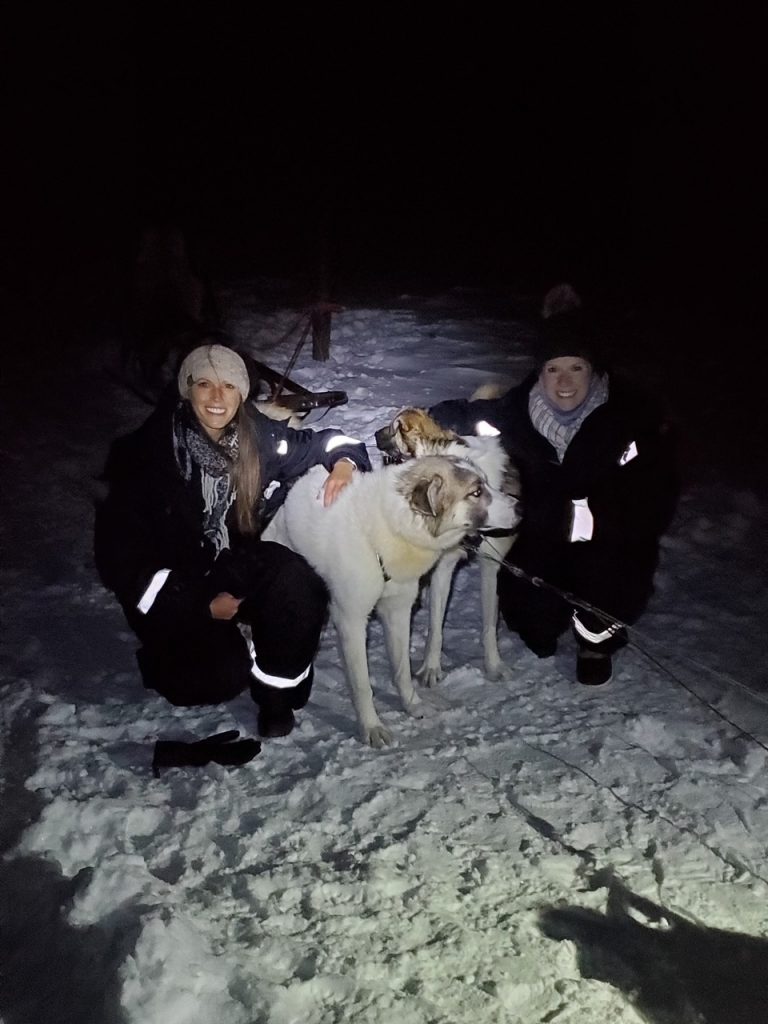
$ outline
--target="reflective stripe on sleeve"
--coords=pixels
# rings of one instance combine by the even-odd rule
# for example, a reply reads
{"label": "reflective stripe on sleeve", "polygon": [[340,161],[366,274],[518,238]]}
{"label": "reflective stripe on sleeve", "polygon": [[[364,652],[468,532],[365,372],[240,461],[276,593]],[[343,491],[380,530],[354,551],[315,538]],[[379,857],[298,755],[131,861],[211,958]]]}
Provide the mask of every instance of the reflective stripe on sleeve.
{"label": "reflective stripe on sleeve", "polygon": [[598,633],[593,632],[582,624],[574,611],[573,619],[573,623],[575,630],[581,637],[589,642],[597,644],[609,639],[622,627],[618,623],[613,623],[606,629]]}
{"label": "reflective stripe on sleeve", "polygon": [[359,440],[345,435],[336,435],[328,440],[325,447],[325,452],[329,453],[341,446],[351,444],[356,445],[360,444]]}
{"label": "reflective stripe on sleeve", "polygon": [[137,605],[138,610],[143,614],[147,614],[154,602],[157,595],[165,583],[171,571],[170,569],[163,569],[156,572],[153,576],[148,586],[142,595]]}

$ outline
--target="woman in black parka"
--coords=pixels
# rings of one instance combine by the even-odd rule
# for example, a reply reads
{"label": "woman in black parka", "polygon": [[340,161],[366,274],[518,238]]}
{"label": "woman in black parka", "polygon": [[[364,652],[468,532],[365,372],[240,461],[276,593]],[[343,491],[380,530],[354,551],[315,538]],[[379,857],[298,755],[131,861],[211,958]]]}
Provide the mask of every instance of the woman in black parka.
{"label": "woman in black parka", "polygon": [[[509,558],[520,568],[624,623],[632,623],[642,614],[652,593],[660,540],[675,511],[678,489],[671,430],[654,400],[607,371],[598,349],[595,327],[576,309],[543,320],[539,331],[536,372],[498,399],[442,402],[429,411],[444,426],[469,435],[482,421],[496,428],[521,474],[522,521]],[[499,604],[503,619],[540,658],[554,655],[558,638],[572,622],[578,646],[576,676],[581,683],[594,686],[611,680],[611,654],[626,642],[626,631],[596,614],[573,607],[551,590],[540,588],[502,569],[499,575]]]}
{"label": "woman in black parka", "polygon": [[364,445],[334,430],[294,430],[246,405],[250,383],[244,360],[230,348],[215,344],[199,346],[185,358],[178,375],[178,389],[166,395],[140,429],[113,442],[105,472],[109,492],[95,514],[95,560],[104,584],[115,593],[142,646],[136,654],[145,685],[181,706],[217,703],[231,699],[248,687],[259,707],[258,726],[261,736],[285,736],[294,727],[294,710],[307,703],[312,681],[312,666],[327,608],[326,586],[304,559],[279,544],[260,541],[259,534],[293,480],[318,463],[330,471],[321,496],[325,506],[331,503],[358,470],[371,469]]}

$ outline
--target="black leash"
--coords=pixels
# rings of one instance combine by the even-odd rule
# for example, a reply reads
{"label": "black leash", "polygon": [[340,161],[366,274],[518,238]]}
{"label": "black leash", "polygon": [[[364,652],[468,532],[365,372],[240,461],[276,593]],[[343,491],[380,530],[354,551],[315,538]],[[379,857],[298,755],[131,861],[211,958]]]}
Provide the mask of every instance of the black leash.
{"label": "black leash", "polygon": [[[482,557],[495,562],[517,577],[526,581],[538,588],[547,590],[555,594],[568,603],[574,606],[590,612],[600,619],[606,626],[615,625],[620,628],[630,629],[629,625],[582,599],[549,583],[539,576],[533,576],[506,559],[494,557],[482,552],[477,553]],[[462,546],[468,551],[477,551],[475,547],[463,541]]]}
{"label": "black leash", "polygon": [[[633,634],[637,635],[637,630],[606,612],[566,591],[560,589],[537,576],[532,576],[506,559],[494,557],[478,550],[479,556],[494,562],[517,577],[526,581],[532,585],[550,591],[572,605],[590,612],[596,616],[607,626],[614,624],[626,630],[629,638],[629,645],[636,650],[689,694],[737,731],[740,735],[753,742],[768,753],[768,746],[752,733],[740,726],[685,683],[660,661],[633,638]],[[755,698],[761,699],[747,687],[742,687]],[[477,550],[472,547],[467,550]]]}

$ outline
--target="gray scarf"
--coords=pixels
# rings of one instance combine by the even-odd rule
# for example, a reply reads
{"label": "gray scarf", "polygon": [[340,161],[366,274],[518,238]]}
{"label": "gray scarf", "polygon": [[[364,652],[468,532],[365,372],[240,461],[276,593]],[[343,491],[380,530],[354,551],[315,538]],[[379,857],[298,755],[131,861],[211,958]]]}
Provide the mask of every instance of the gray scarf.
{"label": "gray scarf", "polygon": [[203,499],[203,532],[214,548],[216,554],[229,546],[229,536],[225,518],[237,494],[230,474],[238,456],[238,436],[235,422],[229,423],[218,443],[213,442],[201,427],[188,402],[183,401],[177,406],[173,419],[173,437],[176,462],[185,481],[191,482],[198,477]]}
{"label": "gray scarf", "polygon": [[528,406],[530,419],[537,432],[553,445],[557,453],[558,461],[562,462],[568,447],[584,421],[594,410],[607,401],[609,392],[608,375],[599,376],[595,375],[590,384],[589,392],[580,406],[571,412],[559,415],[559,411],[549,403],[538,380],[530,391]]}

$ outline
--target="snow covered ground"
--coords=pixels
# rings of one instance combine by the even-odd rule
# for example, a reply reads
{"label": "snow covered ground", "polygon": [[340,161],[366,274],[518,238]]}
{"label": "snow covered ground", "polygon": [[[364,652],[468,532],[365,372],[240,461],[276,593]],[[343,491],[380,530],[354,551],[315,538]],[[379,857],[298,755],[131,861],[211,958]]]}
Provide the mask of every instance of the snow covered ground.
{"label": "snow covered ground", "polygon": [[[255,710],[247,696],[212,709],[176,709],[142,689],[134,661],[135,642],[115,602],[97,580],[91,557],[92,505],[109,440],[139,424],[149,410],[114,379],[117,339],[108,335],[68,349],[58,361],[29,359],[7,389],[3,451],[3,568],[2,815],[0,1020],[5,1024],[446,1024],[631,1024],[757,1024],[768,1019],[768,684],[764,652],[768,542],[760,491],[716,472],[689,475],[675,523],[664,542],[656,596],[617,660],[613,683],[594,693],[573,682],[574,642],[566,636],[555,659],[539,661],[502,628],[501,652],[514,671],[511,681],[492,684],[481,675],[477,566],[460,570],[447,616],[443,713],[426,722],[402,714],[390,683],[379,624],[370,626],[370,658],[379,709],[398,739],[390,749],[372,750],[359,743],[332,627],[323,636],[312,699],[292,736],[265,742],[260,757],[241,768],[171,769],[154,779],[149,765],[156,737],[193,739],[231,727],[255,736]],[[472,297],[456,292],[429,299],[410,295],[375,305],[352,304],[335,316],[330,361],[314,364],[306,347],[292,375],[314,390],[345,389],[350,400],[322,420],[366,440],[401,406],[466,395],[488,378],[520,379],[527,368],[525,323],[497,310],[481,316]],[[276,344],[297,316],[250,281],[232,282],[221,295],[232,334],[255,355],[282,369],[295,342]],[[417,664],[426,629],[424,608],[414,615],[413,658]]]}

